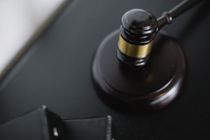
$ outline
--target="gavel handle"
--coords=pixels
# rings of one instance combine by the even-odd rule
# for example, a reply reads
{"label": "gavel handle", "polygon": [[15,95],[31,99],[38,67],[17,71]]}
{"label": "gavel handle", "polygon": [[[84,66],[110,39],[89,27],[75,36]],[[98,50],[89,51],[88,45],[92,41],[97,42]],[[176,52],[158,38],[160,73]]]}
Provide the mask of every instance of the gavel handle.
{"label": "gavel handle", "polygon": [[157,29],[160,29],[166,25],[171,23],[173,20],[175,18],[183,13],[193,7],[201,2],[205,1],[207,0],[184,0],[170,10],[166,12],[163,12],[162,16],[157,19],[158,23],[158,27],[160,27]]}

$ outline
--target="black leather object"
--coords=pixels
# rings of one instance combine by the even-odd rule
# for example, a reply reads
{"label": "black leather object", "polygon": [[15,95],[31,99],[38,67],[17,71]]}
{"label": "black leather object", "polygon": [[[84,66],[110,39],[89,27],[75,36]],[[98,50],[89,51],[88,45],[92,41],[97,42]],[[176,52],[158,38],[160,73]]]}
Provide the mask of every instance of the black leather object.
{"label": "black leather object", "polygon": [[3,140],[111,140],[112,138],[112,127],[111,116],[109,116],[102,118],[75,119],[71,120],[63,120],[57,115],[45,108],[40,108],[36,110],[25,114],[19,117],[4,124],[0,125],[0,139]]}

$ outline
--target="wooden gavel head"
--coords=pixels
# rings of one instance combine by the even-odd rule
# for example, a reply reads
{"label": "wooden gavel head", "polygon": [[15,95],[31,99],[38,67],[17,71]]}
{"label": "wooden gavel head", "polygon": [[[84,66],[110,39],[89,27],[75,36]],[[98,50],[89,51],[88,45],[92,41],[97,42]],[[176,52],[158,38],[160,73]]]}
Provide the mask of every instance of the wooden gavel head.
{"label": "wooden gavel head", "polygon": [[152,48],[152,43],[153,41],[156,36],[158,29],[158,23],[155,17],[150,13],[144,10],[140,9],[132,9],[125,13],[122,17],[122,24],[120,30],[120,34],[118,44],[118,54],[117,56],[120,61],[124,63],[136,66],[140,66],[145,65],[151,52]]}

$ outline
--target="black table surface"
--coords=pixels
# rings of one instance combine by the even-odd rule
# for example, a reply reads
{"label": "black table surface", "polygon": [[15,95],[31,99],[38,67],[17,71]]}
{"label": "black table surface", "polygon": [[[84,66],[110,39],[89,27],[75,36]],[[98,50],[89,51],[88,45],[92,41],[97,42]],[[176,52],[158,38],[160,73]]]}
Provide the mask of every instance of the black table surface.
{"label": "black table surface", "polygon": [[92,82],[91,75],[92,59],[95,51],[103,39],[111,32],[119,27],[122,14],[132,8],[142,8],[152,12],[155,16],[159,16],[162,12],[171,8],[181,0],[175,0],[171,1],[167,0],[76,0],[68,5],[64,11],[43,35],[34,43],[32,47],[16,65],[1,83],[0,90],[0,123],[3,123],[44,104],[65,119],[99,116],[112,115],[116,133],[116,140],[155,140],[200,139],[210,139],[210,74],[210,44],[209,30],[210,20],[210,8],[209,4],[205,4],[197,6],[178,18],[169,26],[163,29],[177,39],[182,45],[188,60],[188,78],[186,88],[184,94],[168,107],[161,111],[150,114],[137,114],[125,111],[120,111],[105,104],[97,95]]}

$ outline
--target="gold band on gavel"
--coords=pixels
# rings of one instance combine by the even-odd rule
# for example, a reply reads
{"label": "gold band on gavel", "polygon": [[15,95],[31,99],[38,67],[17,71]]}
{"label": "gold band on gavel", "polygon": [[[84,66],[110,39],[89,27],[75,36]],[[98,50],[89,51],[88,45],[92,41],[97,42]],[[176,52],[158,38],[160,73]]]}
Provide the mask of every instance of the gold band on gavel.
{"label": "gold band on gavel", "polygon": [[138,45],[132,44],[124,40],[121,36],[122,35],[120,35],[118,43],[118,47],[121,53],[127,56],[131,57],[138,58],[138,59],[147,57],[151,51],[152,46],[152,42],[149,43],[144,45]]}

